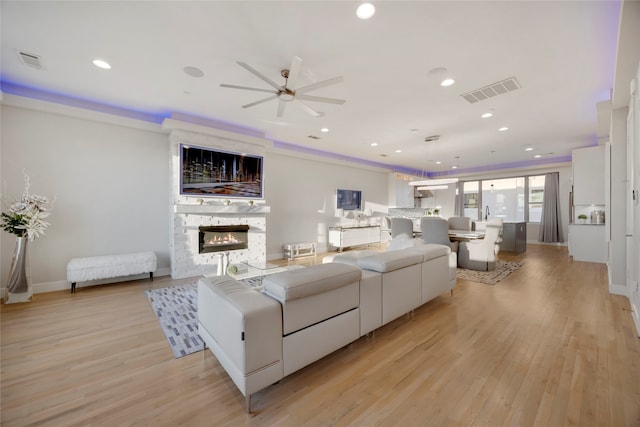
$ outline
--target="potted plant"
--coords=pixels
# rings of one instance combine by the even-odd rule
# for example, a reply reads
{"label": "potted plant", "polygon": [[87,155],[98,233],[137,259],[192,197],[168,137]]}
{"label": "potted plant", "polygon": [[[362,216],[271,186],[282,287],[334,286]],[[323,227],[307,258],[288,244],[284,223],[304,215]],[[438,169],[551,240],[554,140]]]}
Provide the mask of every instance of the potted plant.
{"label": "potted plant", "polygon": [[435,210],[434,208],[434,212],[433,210],[435,216],[439,216],[440,214],[440,210],[441,209],[437,208]]}
{"label": "potted plant", "polygon": [[585,223],[587,219],[587,215],[585,214],[579,214],[578,217],[577,217],[580,223]]}

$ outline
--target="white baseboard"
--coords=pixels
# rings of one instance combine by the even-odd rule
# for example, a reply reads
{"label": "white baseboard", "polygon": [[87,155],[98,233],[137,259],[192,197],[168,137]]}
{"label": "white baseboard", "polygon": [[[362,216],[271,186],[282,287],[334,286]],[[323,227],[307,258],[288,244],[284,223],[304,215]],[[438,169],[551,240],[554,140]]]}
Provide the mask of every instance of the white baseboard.
{"label": "white baseboard", "polygon": [[609,293],[611,294],[623,296],[627,297],[628,299],[630,298],[629,291],[626,285],[624,285],[609,283]]}
{"label": "white baseboard", "polygon": [[632,308],[632,316],[636,330],[636,336],[640,337],[640,312],[639,314],[640,307],[635,306],[632,302],[631,306]]}

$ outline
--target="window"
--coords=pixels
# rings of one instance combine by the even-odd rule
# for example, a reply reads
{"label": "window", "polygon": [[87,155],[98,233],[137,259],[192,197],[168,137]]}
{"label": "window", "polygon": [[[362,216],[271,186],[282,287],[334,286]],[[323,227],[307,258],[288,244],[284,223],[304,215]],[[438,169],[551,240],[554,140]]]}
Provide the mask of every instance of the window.
{"label": "window", "polygon": [[525,208],[524,204],[525,184],[525,177],[517,177],[482,181],[482,219],[495,218],[501,218],[506,222],[520,222],[525,220],[524,216]]}
{"label": "window", "polygon": [[537,176],[528,176],[528,222],[540,222],[542,213],[544,195],[545,175],[541,175]]}
{"label": "window", "polygon": [[464,192],[463,199],[464,216],[468,216],[474,220],[484,220],[490,218],[501,218],[506,222],[541,222],[544,193],[545,175],[535,175],[509,178],[491,179],[476,181],[468,181],[463,183]]}
{"label": "window", "polygon": [[467,182],[464,182],[464,189],[463,202],[464,216],[469,217],[473,220],[478,220],[479,204],[479,181],[471,181]]}

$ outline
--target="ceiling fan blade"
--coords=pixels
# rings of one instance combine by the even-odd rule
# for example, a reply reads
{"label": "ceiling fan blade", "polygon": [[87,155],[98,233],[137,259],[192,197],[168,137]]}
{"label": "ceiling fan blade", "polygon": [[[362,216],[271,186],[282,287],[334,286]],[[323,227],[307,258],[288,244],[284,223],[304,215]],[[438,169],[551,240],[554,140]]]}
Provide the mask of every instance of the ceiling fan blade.
{"label": "ceiling fan blade", "polygon": [[286,105],[286,102],[279,100],[278,106],[277,117],[281,117],[283,116]]}
{"label": "ceiling fan blade", "polygon": [[324,113],[316,111],[302,102],[296,99],[292,100],[303,110],[315,117],[320,117],[324,115]]}
{"label": "ceiling fan blade", "polygon": [[273,95],[268,97],[254,102],[249,104],[243,105],[242,108],[247,108],[263,103],[277,98],[277,95]]}
{"label": "ceiling fan blade", "polygon": [[341,105],[345,103],[346,101],[341,99],[322,97],[308,95],[302,94],[297,94],[296,92],[296,99],[301,100],[317,102],[329,103],[334,104]]}
{"label": "ceiling fan blade", "polygon": [[277,94],[279,92],[269,89],[254,88],[250,87],[242,86],[226,84],[220,84],[221,87],[237,89],[245,90],[262,92],[271,93]]}
{"label": "ceiling fan blade", "polygon": [[295,89],[296,94],[302,94],[324,87],[334,84],[340,83],[344,80],[342,76],[332,78]]}
{"label": "ceiling fan blade", "polygon": [[296,56],[294,56],[292,61],[287,80],[286,85],[287,88],[295,88],[299,75],[302,63],[302,59]]}
{"label": "ceiling fan blade", "polygon": [[243,62],[238,61],[237,64],[244,68],[267,83],[278,91],[282,89],[282,87],[247,64]]}

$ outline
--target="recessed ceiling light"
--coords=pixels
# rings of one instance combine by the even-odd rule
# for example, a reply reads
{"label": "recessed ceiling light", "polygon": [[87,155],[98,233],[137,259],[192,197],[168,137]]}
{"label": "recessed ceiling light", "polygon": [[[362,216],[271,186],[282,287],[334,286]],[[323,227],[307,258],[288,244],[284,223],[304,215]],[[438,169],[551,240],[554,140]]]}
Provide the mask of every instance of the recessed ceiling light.
{"label": "recessed ceiling light", "polygon": [[369,145],[373,147],[379,146],[377,145],[379,144],[374,142]]}
{"label": "recessed ceiling light", "polygon": [[436,161],[436,164],[439,165],[443,162],[440,161]]}
{"label": "recessed ceiling light", "polygon": [[326,128],[321,128],[321,132],[325,133],[330,131],[329,130],[329,129],[325,127]]}
{"label": "recessed ceiling light", "polygon": [[440,85],[443,87],[447,87],[451,86],[455,83],[455,79],[452,78],[452,77],[448,77],[441,81]]}
{"label": "recessed ceiling light", "polygon": [[107,62],[101,59],[95,59],[91,62],[97,67],[106,70],[111,69],[111,65]]}
{"label": "recessed ceiling light", "polygon": [[356,14],[359,19],[364,20],[370,19],[370,18],[374,16],[375,12],[375,6],[370,3],[363,3],[358,6],[358,7],[356,11]]}
{"label": "recessed ceiling light", "polygon": [[498,129],[498,131],[503,132],[508,130],[510,128],[506,127],[502,127]]}
{"label": "recessed ceiling light", "polygon": [[540,154],[536,154],[535,156],[534,154],[534,158],[539,158],[542,156]]}
{"label": "recessed ceiling light", "polygon": [[492,112],[495,110],[489,110],[481,115],[481,118],[488,118],[492,117],[494,113]]}
{"label": "recessed ceiling light", "polygon": [[398,149],[394,151],[397,153],[401,153],[403,151],[399,149]]}
{"label": "recessed ceiling light", "polygon": [[191,66],[187,66],[183,68],[183,71],[188,75],[192,77],[199,78],[204,76],[204,72],[200,69],[196,67]]}
{"label": "recessed ceiling light", "polygon": [[432,79],[439,81],[441,86],[446,87],[453,85],[455,82],[455,80],[449,71],[444,67],[437,67],[428,71],[427,76]]}
{"label": "recessed ceiling light", "polygon": [[451,169],[456,169],[459,167],[455,165],[451,167],[453,168]]}
{"label": "recessed ceiling light", "polygon": [[525,148],[525,151],[531,151],[534,149],[532,147],[529,147]]}

